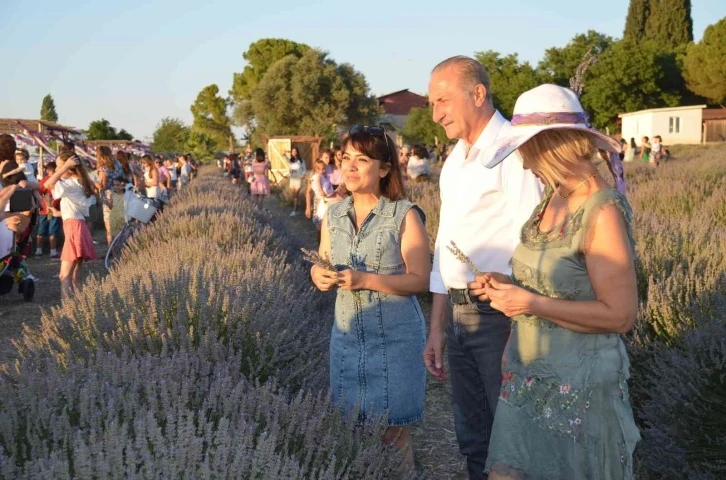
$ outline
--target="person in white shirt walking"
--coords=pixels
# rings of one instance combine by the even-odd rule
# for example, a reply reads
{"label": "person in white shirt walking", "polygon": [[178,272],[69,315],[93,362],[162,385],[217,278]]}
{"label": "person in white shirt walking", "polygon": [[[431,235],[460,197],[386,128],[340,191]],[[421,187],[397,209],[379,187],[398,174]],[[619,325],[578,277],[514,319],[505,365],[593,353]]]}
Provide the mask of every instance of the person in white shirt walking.
{"label": "person in white shirt walking", "polygon": [[432,70],[429,86],[429,97],[433,110],[433,120],[443,126],[449,139],[460,139],[445,162],[440,178],[441,211],[430,284],[433,300],[429,337],[424,352],[424,362],[429,372],[438,380],[445,380],[447,375],[443,362],[443,352],[447,349],[452,383],[455,423],[460,452],[466,456],[470,479],[486,479],[485,468],[490,434],[502,380],[501,359],[510,331],[510,320],[487,302],[480,301],[467,290],[467,283],[474,281],[474,273],[447,248],[453,242],[484,272],[511,272],[509,262],[520,237],[521,228],[541,199],[542,185],[532,173],[524,170],[522,159],[516,152],[492,169],[484,169],[481,152],[494,141],[501,128],[509,122],[493,107],[488,74],[479,62],[463,55],[444,60]]}

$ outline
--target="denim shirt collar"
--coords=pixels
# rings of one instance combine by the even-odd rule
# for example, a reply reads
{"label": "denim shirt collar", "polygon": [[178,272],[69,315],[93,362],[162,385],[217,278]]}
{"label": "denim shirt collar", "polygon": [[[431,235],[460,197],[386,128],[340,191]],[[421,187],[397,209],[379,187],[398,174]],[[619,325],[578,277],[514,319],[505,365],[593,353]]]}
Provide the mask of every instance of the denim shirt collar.
{"label": "denim shirt collar", "polygon": [[[381,196],[377,204],[370,212],[382,217],[390,218],[394,217],[396,203],[383,196]],[[342,201],[340,206],[336,210],[335,212],[332,212],[335,217],[343,217],[350,214],[353,209],[353,197],[351,196]]]}

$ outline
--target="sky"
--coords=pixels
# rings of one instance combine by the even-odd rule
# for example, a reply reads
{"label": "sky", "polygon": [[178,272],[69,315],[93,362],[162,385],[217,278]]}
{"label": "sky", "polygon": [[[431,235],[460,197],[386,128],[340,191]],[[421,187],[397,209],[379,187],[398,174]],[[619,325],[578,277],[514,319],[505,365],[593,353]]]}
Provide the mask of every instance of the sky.
{"label": "sky", "polygon": [[[577,34],[592,29],[616,37],[622,36],[629,0],[597,2],[590,0],[452,0],[426,3],[420,0],[312,1],[127,0],[115,1],[72,0],[68,2],[0,0],[0,30],[4,34],[0,47],[0,118],[38,118],[43,97],[51,92],[62,124],[86,129],[91,121],[106,118],[117,129],[123,128],[139,139],[149,141],[158,122],[165,117],[178,117],[191,125],[190,107],[202,87],[215,83],[225,95],[231,87],[234,72],[241,72],[245,64],[242,54],[252,42],[262,38],[286,38],[326,50],[339,63],[348,62],[365,75],[373,94],[380,95],[403,89],[425,94],[430,70],[438,62],[455,54],[473,55],[476,51],[494,50],[503,54],[518,53],[520,59],[536,64],[550,46],[563,46]],[[699,41],[705,28],[726,16],[726,0],[691,0],[695,40]]]}

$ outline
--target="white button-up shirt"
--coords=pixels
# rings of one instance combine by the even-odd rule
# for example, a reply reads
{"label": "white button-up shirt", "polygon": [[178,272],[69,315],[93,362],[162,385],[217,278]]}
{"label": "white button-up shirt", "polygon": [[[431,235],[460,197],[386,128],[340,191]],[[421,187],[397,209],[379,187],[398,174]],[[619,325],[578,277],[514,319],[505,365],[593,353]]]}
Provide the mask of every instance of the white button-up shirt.
{"label": "white button-up shirt", "polygon": [[479,270],[509,274],[511,270],[509,263],[515,248],[520,241],[521,228],[541,200],[542,185],[532,172],[524,169],[521,157],[516,151],[495,167],[488,169],[483,166],[481,153],[482,149],[492,143],[507,120],[497,111],[468,152],[466,142],[460,139],[444,164],[440,178],[440,190],[441,204],[439,229],[436,240],[432,273],[430,279],[430,292],[446,294],[448,289],[463,289],[475,276],[466,264],[462,263],[446,248],[452,239],[462,251],[470,257]]}

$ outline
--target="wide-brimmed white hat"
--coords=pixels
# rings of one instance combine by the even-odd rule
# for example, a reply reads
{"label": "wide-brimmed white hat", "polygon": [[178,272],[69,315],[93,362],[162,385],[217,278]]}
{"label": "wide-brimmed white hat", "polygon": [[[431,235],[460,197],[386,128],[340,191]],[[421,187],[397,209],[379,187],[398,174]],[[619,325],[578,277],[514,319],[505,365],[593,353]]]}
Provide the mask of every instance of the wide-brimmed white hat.
{"label": "wide-brimmed white hat", "polygon": [[497,165],[513,152],[537,134],[545,130],[558,129],[571,129],[580,130],[588,133],[592,136],[597,148],[616,153],[621,152],[621,147],[618,141],[590,126],[587,114],[583,109],[576,94],[572,90],[552,84],[544,84],[528,91],[519,96],[516,102],[511,123],[502,127],[494,141],[489,146],[484,148],[481,154],[482,161],[485,167],[491,168]]}

